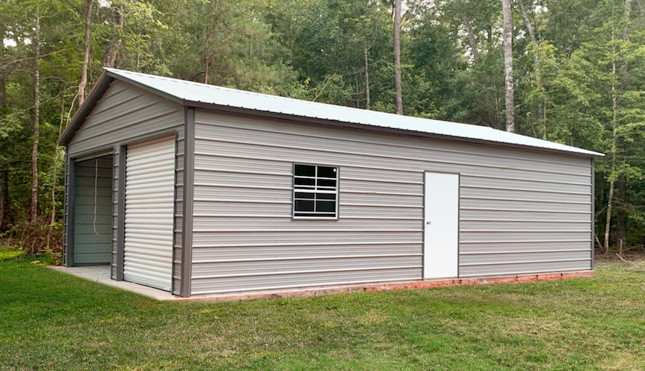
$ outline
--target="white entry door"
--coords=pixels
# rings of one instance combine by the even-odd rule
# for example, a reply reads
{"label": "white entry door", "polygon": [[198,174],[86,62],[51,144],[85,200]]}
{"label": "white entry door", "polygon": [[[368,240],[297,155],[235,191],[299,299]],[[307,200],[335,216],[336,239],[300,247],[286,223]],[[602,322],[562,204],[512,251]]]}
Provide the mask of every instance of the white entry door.
{"label": "white entry door", "polygon": [[459,174],[454,174],[425,172],[424,232],[424,278],[450,278],[458,276],[458,251],[459,187]]}
{"label": "white entry door", "polygon": [[124,280],[169,291],[172,289],[173,227],[175,168],[175,147],[174,138],[165,138],[127,147],[126,162],[124,267]]}

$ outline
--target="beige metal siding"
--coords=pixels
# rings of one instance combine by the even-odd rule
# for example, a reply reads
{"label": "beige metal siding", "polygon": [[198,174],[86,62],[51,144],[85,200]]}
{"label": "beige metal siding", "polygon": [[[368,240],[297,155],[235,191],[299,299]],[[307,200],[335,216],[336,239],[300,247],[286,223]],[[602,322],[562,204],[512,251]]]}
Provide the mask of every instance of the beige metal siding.
{"label": "beige metal siding", "polygon": [[130,141],[134,138],[174,128],[183,123],[183,107],[160,97],[119,81],[114,81],[96,104],[93,110],[76,132],[68,146],[68,155],[73,156],[99,148],[109,147],[117,143]]}
{"label": "beige metal siding", "polygon": [[[198,109],[196,116],[194,221],[192,294],[312,286],[332,284],[420,279],[422,274],[423,171],[459,172],[461,176],[460,215],[460,276],[469,276],[590,269],[591,265],[591,191],[590,160],[586,158],[435,139],[381,133],[370,131],[220,113]],[[340,166],[339,221],[291,220],[292,165],[295,161]]]}
{"label": "beige metal siding", "polygon": [[[126,83],[118,81],[113,81],[70,141],[67,150],[69,158],[115,147],[137,141],[146,136],[158,133],[168,133],[175,130],[177,137],[177,167],[176,171],[177,191],[175,206],[175,216],[179,221],[182,217],[183,202],[181,199],[183,183],[184,129],[184,107]],[[115,202],[113,214],[112,276],[116,278],[117,223],[118,219],[117,206]],[[181,234],[182,226],[181,222],[175,226],[175,258],[181,257]],[[114,159],[114,201],[118,200],[118,153]],[[175,261],[175,273],[173,287],[177,289],[180,287],[179,262]],[[65,211],[70,212],[69,205]]]}

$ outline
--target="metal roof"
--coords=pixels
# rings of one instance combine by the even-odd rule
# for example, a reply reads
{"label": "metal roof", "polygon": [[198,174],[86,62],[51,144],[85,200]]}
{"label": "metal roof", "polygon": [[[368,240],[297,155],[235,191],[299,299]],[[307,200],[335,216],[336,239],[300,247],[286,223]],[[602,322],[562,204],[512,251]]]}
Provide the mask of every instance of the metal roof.
{"label": "metal roof", "polygon": [[603,154],[562,144],[507,132],[487,127],[406,116],[328,104],[314,102],[251,92],[205,84],[170,78],[116,69],[106,68],[106,75],[121,80],[129,82],[185,105],[195,105],[202,106],[209,105],[315,119],[425,133],[440,136],[453,137],[479,141],[492,142],[593,156],[604,156]]}

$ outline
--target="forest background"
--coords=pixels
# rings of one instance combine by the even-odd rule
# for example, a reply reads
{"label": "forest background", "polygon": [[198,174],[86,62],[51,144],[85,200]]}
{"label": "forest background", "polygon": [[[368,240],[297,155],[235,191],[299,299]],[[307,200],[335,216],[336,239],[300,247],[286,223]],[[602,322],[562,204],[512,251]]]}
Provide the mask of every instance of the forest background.
{"label": "forest background", "polygon": [[405,0],[319,0],[0,0],[0,239],[6,244],[19,244],[31,252],[60,250],[63,198],[64,150],[55,143],[105,66],[321,102],[487,126],[597,151],[607,155],[597,160],[595,182],[597,248],[604,252],[645,251],[645,0]]}

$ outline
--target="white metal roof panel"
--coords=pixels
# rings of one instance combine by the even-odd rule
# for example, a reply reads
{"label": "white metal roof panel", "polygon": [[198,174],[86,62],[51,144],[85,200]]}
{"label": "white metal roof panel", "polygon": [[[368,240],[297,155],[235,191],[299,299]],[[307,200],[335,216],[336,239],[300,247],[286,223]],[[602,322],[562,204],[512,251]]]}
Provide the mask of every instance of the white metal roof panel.
{"label": "white metal roof panel", "polygon": [[116,69],[106,68],[109,75],[119,79],[124,79],[147,87],[180,100],[187,104],[191,102],[296,116],[380,127],[427,133],[438,135],[509,144],[567,152],[592,156],[604,156],[603,154],[575,147],[503,131],[487,127],[406,116],[301,100],[222,87],[170,78]]}

